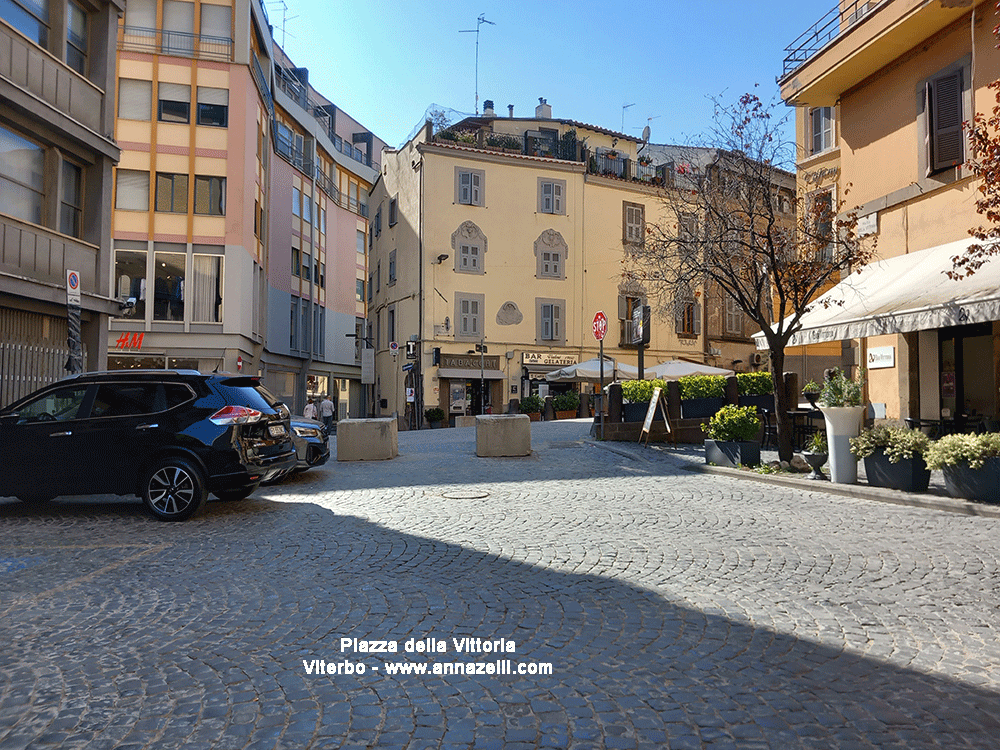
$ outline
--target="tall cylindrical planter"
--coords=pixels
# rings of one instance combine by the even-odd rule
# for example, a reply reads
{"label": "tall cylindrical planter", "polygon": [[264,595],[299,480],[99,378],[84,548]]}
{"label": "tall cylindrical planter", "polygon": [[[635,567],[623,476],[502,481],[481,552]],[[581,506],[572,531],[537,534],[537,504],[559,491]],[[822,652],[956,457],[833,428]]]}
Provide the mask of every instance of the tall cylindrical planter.
{"label": "tall cylindrical planter", "polygon": [[851,453],[849,439],[860,434],[866,407],[825,407],[821,407],[825,419],[829,452],[830,480],[835,483],[853,484],[857,482],[857,458]]}

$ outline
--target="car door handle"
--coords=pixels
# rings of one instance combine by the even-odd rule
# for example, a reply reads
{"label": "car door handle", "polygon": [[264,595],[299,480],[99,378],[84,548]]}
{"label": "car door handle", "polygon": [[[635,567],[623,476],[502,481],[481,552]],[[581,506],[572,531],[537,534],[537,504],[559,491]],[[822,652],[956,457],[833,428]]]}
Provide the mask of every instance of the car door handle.
{"label": "car door handle", "polygon": [[149,424],[140,425],[135,428],[138,430],[145,430],[159,427],[157,423],[153,423]]}
{"label": "car door handle", "polygon": [[50,437],[64,436],[68,436],[72,435],[72,431],[66,431],[62,432],[50,433]]}

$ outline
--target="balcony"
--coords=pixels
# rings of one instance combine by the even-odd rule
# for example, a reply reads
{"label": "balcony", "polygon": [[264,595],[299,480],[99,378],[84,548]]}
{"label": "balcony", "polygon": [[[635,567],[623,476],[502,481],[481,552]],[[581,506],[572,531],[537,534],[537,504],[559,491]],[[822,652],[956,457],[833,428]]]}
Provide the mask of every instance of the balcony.
{"label": "balcony", "polygon": [[857,85],[930,38],[971,13],[972,5],[980,0],[929,2],[925,0],[842,0],[839,4],[827,13],[787,47],[782,74],[778,79],[783,100],[788,104],[798,106],[833,106],[843,92]]}
{"label": "balcony", "polygon": [[821,50],[829,43],[855,25],[879,4],[879,0],[855,0],[845,3],[839,3],[785,49],[786,53],[783,68],[783,77],[798,68]]}
{"label": "balcony", "polygon": [[232,60],[233,42],[231,38],[212,36],[162,29],[123,26],[120,34],[118,46],[119,50],[153,54],[160,54],[211,60],[228,61]]}

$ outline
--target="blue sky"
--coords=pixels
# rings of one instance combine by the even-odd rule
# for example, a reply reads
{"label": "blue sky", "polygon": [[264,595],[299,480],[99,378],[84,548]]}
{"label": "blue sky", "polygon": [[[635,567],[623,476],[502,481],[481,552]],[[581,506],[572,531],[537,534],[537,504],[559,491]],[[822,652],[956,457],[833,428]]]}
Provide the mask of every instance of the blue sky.
{"label": "blue sky", "polygon": [[722,94],[730,100],[754,88],[765,101],[777,95],[776,77],[781,73],[785,47],[833,7],[833,1],[783,0],[639,0],[629,3],[551,0],[547,3],[501,0],[286,0],[265,2],[275,37],[297,65],[310,69],[310,82],[324,95],[392,146],[399,146],[422,120],[425,109],[432,103],[472,114],[475,109],[476,34],[459,32],[476,28],[480,13],[495,25],[480,25],[478,90],[480,102],[492,98],[499,116],[513,103],[515,116],[532,116],[539,97],[546,97],[555,117],[577,120],[638,136],[649,123],[654,143],[685,143],[706,129],[712,114],[711,96]]}

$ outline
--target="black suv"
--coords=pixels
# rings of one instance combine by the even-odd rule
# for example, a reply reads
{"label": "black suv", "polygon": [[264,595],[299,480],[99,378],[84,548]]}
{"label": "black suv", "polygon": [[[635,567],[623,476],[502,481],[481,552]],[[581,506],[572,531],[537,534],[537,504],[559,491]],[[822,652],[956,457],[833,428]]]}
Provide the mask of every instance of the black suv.
{"label": "black suv", "polygon": [[295,467],[297,457],[290,435],[289,410],[252,377],[228,374],[204,374],[191,370],[125,370],[77,375],[48,386],[0,410],[0,453],[6,470],[0,471],[0,496],[15,496],[25,502],[42,502],[61,495],[110,494],[141,496],[152,515],[161,520],[184,520],[199,511],[210,492],[225,501],[247,498],[261,482]]}

